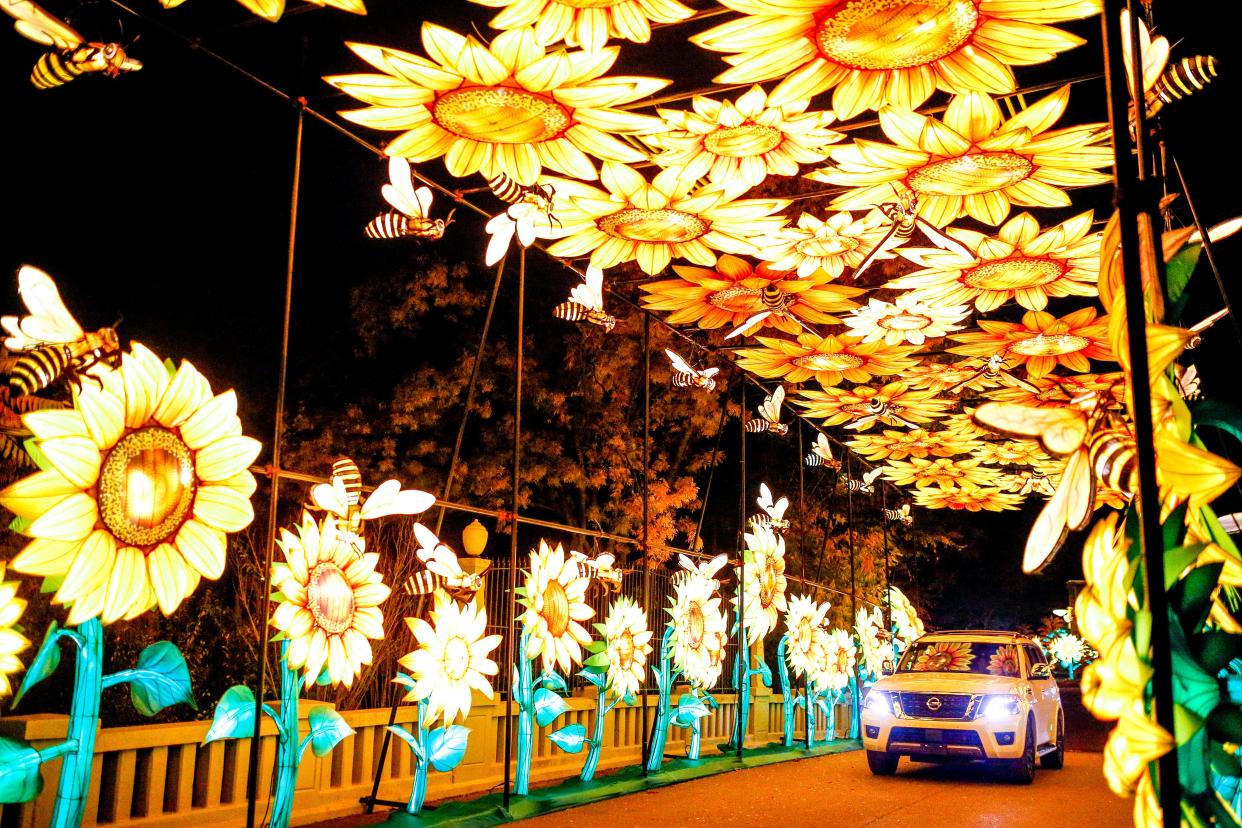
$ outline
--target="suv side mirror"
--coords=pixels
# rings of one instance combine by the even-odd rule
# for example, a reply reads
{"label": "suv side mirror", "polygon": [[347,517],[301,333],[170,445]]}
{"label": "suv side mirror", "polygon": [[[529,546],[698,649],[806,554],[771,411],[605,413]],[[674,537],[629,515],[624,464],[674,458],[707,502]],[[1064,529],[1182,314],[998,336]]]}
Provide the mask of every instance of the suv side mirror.
{"label": "suv side mirror", "polygon": [[1030,675],[1032,679],[1048,679],[1052,678],[1052,670],[1051,665],[1045,663],[1033,665]]}
{"label": "suv side mirror", "polygon": [[889,676],[895,674],[895,666],[893,660],[883,660],[881,667],[881,676]]}

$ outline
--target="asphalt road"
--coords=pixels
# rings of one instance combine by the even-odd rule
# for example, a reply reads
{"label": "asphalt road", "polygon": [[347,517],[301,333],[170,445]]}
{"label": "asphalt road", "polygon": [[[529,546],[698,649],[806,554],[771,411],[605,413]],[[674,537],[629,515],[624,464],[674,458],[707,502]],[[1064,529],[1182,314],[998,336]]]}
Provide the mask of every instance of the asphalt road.
{"label": "asphalt road", "polygon": [[1024,786],[1008,783],[976,765],[952,766],[913,764],[903,758],[897,776],[877,779],[868,772],[862,751],[733,772],[551,814],[516,824],[527,826],[596,826],[611,828],[686,825],[861,828],[867,826],[926,828],[1119,828],[1131,825],[1131,801],[1116,798],[1107,788],[1101,773],[1102,754],[1070,752],[1062,771],[1038,770],[1033,784]]}

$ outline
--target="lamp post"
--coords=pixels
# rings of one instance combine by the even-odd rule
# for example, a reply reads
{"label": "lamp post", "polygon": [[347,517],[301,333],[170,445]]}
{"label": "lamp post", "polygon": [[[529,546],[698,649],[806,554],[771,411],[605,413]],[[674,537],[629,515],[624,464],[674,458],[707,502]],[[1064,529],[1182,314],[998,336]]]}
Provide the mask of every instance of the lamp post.
{"label": "lamp post", "polygon": [[[489,538],[489,532],[476,518],[462,530],[461,538],[463,550],[466,554],[457,560],[463,572],[469,574],[478,574],[481,580],[491,566],[491,561],[482,556]],[[485,590],[486,586],[485,580],[475,599],[479,606],[487,606]]]}

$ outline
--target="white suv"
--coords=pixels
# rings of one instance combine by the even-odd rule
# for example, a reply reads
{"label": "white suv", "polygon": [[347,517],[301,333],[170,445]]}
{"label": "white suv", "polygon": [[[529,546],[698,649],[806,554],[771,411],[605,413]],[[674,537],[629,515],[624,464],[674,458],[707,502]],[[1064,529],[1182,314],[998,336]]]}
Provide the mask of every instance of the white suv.
{"label": "white suv", "polygon": [[954,758],[992,761],[1007,768],[1014,781],[1028,784],[1033,778],[1037,755],[1043,768],[1060,769],[1064,760],[1064,718],[1057,685],[1042,649],[1034,640],[1016,633],[988,631],[944,631],[923,636],[911,645],[902,657],[894,674],[881,678],[867,693],[862,709],[863,741],[872,774],[893,775],[902,755],[923,761],[940,761]]}

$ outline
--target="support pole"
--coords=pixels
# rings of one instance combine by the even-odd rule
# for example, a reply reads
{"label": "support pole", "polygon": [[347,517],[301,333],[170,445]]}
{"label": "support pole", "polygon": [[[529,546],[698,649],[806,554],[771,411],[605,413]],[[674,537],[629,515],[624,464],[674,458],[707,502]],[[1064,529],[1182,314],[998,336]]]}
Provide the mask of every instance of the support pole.
{"label": "support pole", "polygon": [[[806,514],[805,509],[805,459],[802,421],[798,420],[794,422],[798,430],[798,450],[797,459],[799,471],[798,478],[799,485],[798,494],[799,543],[799,552],[803,589],[807,588]],[[811,728],[812,722],[809,673],[803,672],[803,697],[805,701],[804,713],[806,718],[805,737],[805,746],[808,750],[812,747],[813,735]],[[783,671],[781,675],[788,675]]]}
{"label": "support pole", "polygon": [[[1139,484],[1137,502],[1140,522],[1146,593],[1152,624],[1150,635],[1153,700],[1157,723],[1170,734],[1175,733],[1174,722],[1171,652],[1167,597],[1164,585],[1164,548],[1156,473],[1139,229],[1140,214],[1152,216],[1150,195],[1143,180],[1145,116],[1139,76],[1135,78],[1134,89],[1127,90],[1119,20],[1122,9],[1134,4],[1125,0],[1105,0],[1102,19],[1109,112],[1114,147],[1115,203],[1118,212],[1123,272],[1125,309],[1131,371],[1130,380]],[[1164,827],[1175,828],[1180,824],[1181,788],[1178,773],[1178,749],[1175,743],[1158,761],[1158,787]],[[1140,66],[1137,10],[1130,7],[1132,54],[1135,66]],[[1133,106],[1138,164],[1130,151],[1128,105],[1132,99],[1137,103]],[[1153,266],[1159,268],[1163,262],[1152,250]]]}
{"label": "support pole", "polygon": [[737,694],[738,703],[736,719],[737,729],[736,754],[741,759],[746,735],[746,725],[748,720],[750,652],[744,620],[745,606],[745,539],[747,494],[746,439],[747,431],[745,427],[746,405],[745,378],[739,384],[740,406],[740,510],[738,536],[740,558],[737,576],[738,616],[737,621],[739,636],[737,647],[737,662],[740,666],[738,673],[740,679]]}
{"label": "support pole", "polygon": [[887,487],[881,489],[883,515],[884,513],[883,531],[884,579],[885,591],[884,595],[885,609],[885,629],[891,625],[891,602],[889,598],[890,582],[890,573],[889,569],[890,563],[887,503]]}
{"label": "support pole", "polygon": [[[856,617],[857,601],[855,571],[854,522],[853,499],[853,489],[847,486],[847,523],[850,577],[851,617]],[[847,455],[847,475],[850,479],[854,479],[852,469],[852,455]]]}
{"label": "support pole", "polygon": [[[651,385],[650,334],[650,314],[644,314],[642,342],[643,354],[644,399],[642,501],[642,516],[643,608],[645,613],[650,613],[649,508],[650,444],[650,407]],[[650,749],[647,698],[647,676],[644,675],[640,688],[642,740],[642,775],[648,776],[648,761]]]}
{"label": "support pole", "polygon": [[265,694],[268,616],[270,612],[271,578],[277,528],[277,516],[280,481],[281,451],[284,429],[284,409],[286,393],[290,326],[303,140],[304,110],[301,100],[294,102],[297,112],[286,266],[285,292],[282,325],[282,332],[273,433],[269,505],[264,565],[260,573],[262,596],[257,686],[255,694],[254,723],[247,780],[247,828],[254,828],[257,802],[258,778],[260,769],[262,709]]}
{"label": "support pole", "polygon": [[695,533],[688,544],[690,553],[697,551],[696,546],[700,539],[709,497],[719,455],[719,451],[724,422],[728,409],[727,394],[721,394],[722,402],[716,437],[712,452],[712,457],[707,482],[705,487]]}
{"label": "support pole", "polygon": [[[506,668],[511,674],[515,656],[525,659],[525,652],[517,653],[514,646],[516,631],[516,614],[515,591],[517,586],[518,524],[516,517],[519,511],[521,444],[521,410],[523,375],[525,260],[525,248],[519,248],[518,296],[517,301],[515,383],[514,395],[515,403],[513,435],[512,502],[512,511],[515,517],[512,528],[509,562],[509,633],[506,637]],[[508,808],[511,796],[512,782],[512,729],[514,690],[511,684],[506,700],[504,735],[504,758],[505,776],[503,798],[504,807]]]}

